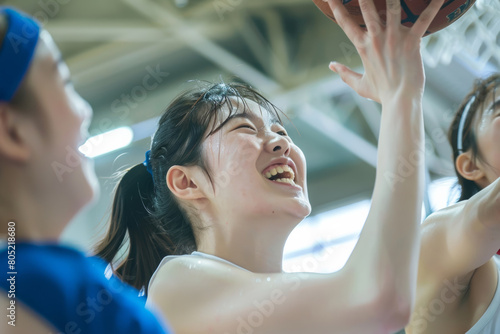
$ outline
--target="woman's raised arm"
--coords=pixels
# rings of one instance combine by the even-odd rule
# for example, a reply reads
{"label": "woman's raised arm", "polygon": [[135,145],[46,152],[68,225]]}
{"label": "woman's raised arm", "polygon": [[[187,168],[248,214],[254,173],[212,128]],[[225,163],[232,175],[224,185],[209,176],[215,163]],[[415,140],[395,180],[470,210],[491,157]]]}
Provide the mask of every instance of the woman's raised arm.
{"label": "woman's raised arm", "polygon": [[400,5],[398,0],[388,0],[387,26],[382,23],[371,0],[359,0],[368,28],[366,32],[352,22],[340,1],[330,0],[330,5],[337,21],[356,47],[361,56],[365,70],[363,76],[335,62],[330,66],[360,95],[381,102],[383,108],[376,182],[371,210],[357,246],[345,267],[337,273],[325,275],[315,274],[254,274],[215,261],[193,257],[180,257],[162,266],[150,287],[148,300],[167,315],[176,333],[391,333],[403,327],[409,320],[415,291],[419,245],[419,230],[424,182],[422,97],[424,86],[424,73],[420,52],[420,40],[444,0],[433,0],[412,29],[400,25]]}
{"label": "woman's raised arm", "polygon": [[[365,70],[364,74],[359,74],[340,64],[332,63],[331,68],[361,96],[375,100],[382,104],[382,113],[376,179],[371,208],[359,241],[344,269],[353,272],[354,283],[368,293],[373,289],[380,290],[407,321],[414,299],[416,284],[419,249],[419,233],[424,185],[424,133],[422,109],[422,99],[425,77],[420,50],[421,39],[444,0],[433,0],[410,29],[400,24],[401,9],[399,0],[387,0],[387,23],[382,23],[371,0],[359,0],[367,28],[366,32],[352,21],[339,1],[329,0],[330,5],[337,21],[358,50]],[[372,285],[363,283],[368,279],[372,281]]]}

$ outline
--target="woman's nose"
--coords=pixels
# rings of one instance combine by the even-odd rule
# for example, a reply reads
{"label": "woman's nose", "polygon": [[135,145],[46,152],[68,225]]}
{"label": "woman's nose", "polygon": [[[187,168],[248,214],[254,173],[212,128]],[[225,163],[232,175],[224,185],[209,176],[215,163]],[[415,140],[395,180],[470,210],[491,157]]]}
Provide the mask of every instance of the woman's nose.
{"label": "woman's nose", "polygon": [[266,143],[266,150],[271,153],[280,153],[283,155],[288,156],[290,152],[290,144],[288,140],[284,137],[280,135],[273,132],[269,132],[268,139]]}

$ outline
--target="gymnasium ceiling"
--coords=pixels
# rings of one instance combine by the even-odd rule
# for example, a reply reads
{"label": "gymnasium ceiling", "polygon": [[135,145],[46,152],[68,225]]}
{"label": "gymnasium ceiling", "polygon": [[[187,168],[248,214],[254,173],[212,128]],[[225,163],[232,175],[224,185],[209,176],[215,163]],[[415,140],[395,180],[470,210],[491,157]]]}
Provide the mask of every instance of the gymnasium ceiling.
{"label": "gymnasium ceiling", "polygon": [[[288,131],[308,157],[309,184],[311,200],[316,212],[356,197],[369,197],[375,177],[376,143],[381,110],[375,103],[359,98],[326,67],[334,59],[361,71],[359,58],[342,31],[319,12],[311,0],[7,0],[0,3],[15,6],[37,17],[53,36],[72,72],[76,88],[94,107],[94,120],[91,132],[95,134],[125,125],[134,128],[135,142],[127,148],[96,159],[96,167],[103,184],[102,202],[108,203],[111,186],[107,179],[116,169],[142,161],[157,117],[176,94],[192,86],[188,81],[194,79],[218,81],[222,78],[227,81],[235,76],[255,86],[287,113],[293,123]],[[459,29],[459,22],[425,41],[424,54],[427,78],[426,94],[424,103],[427,138],[427,161],[431,177],[436,178],[451,174],[450,151],[444,136],[452,113],[471,86],[473,78],[499,69],[500,45],[497,0],[478,0],[486,5],[463,20],[463,28]],[[145,77],[152,69],[164,74],[158,87],[132,99],[125,100],[139,91]],[[102,204],[95,207],[96,217],[105,210]]]}

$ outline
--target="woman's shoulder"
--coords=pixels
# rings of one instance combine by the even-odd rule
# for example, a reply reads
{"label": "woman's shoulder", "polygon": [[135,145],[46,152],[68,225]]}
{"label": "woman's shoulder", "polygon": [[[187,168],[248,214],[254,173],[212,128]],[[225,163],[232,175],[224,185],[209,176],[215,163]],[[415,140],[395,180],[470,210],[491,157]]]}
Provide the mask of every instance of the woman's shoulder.
{"label": "woman's shoulder", "polygon": [[[220,316],[219,311],[223,305],[238,303],[234,298],[251,295],[253,291],[250,282],[255,282],[254,274],[226,263],[213,259],[192,255],[171,257],[163,261],[156,273],[154,280],[149,283],[147,307],[151,309],[158,310],[163,314],[167,314],[172,327],[179,332],[193,333],[200,332],[199,324],[191,320],[194,318],[201,319],[200,323],[206,322],[210,323],[216,316]],[[240,299],[241,306],[246,305],[244,299]]]}
{"label": "woman's shoulder", "polygon": [[463,212],[463,210],[468,200],[465,200],[460,202],[452,204],[435,212],[434,212],[427,217],[422,224],[422,228],[427,228],[433,226],[437,224],[442,224],[446,222],[450,218],[455,217]]}
{"label": "woman's shoulder", "polygon": [[230,285],[237,284],[243,280],[251,279],[252,273],[244,269],[216,259],[192,254],[179,256],[167,256],[161,262],[149,283],[148,296],[157,295],[165,296],[182,292],[183,293],[194,292],[200,289],[204,291],[208,289],[219,289]]}
{"label": "woman's shoulder", "polygon": [[197,279],[199,273],[205,278],[226,278],[227,276],[247,274],[250,272],[243,269],[223,260],[199,255],[194,252],[193,254],[189,254],[178,256],[166,256],[161,262],[151,280],[152,283],[154,278],[154,283],[166,280],[171,282],[177,278],[178,279],[184,280],[188,277],[194,277]]}

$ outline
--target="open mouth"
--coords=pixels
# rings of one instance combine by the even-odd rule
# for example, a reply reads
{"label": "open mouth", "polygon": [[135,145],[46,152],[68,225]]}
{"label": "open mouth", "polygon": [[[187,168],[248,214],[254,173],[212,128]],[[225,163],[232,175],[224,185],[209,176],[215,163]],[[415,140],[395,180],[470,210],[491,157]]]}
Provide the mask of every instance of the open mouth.
{"label": "open mouth", "polygon": [[273,166],[273,168],[267,171],[264,175],[269,180],[281,183],[287,183],[293,185],[295,185],[295,174],[291,167],[287,165],[276,165],[278,166]]}

